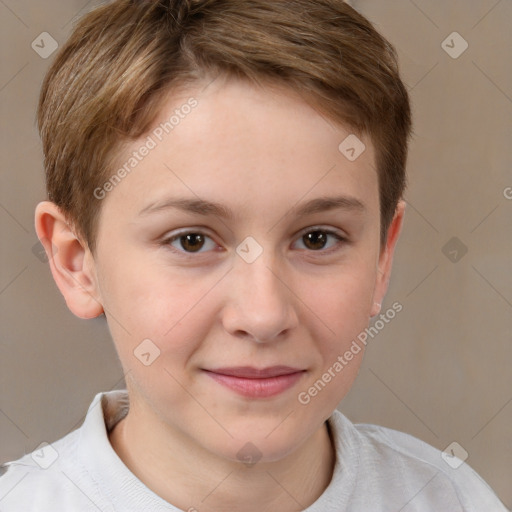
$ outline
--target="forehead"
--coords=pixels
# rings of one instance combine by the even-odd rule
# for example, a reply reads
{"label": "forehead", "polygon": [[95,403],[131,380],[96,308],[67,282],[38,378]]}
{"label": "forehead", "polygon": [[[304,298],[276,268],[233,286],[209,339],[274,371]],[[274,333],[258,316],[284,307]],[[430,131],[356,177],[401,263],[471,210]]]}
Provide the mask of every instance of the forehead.
{"label": "forehead", "polygon": [[[350,128],[325,118],[288,87],[262,87],[232,79],[202,83],[166,98],[152,127],[144,136],[124,147],[115,164],[114,171],[124,166],[129,172],[107,197],[108,202],[124,202],[128,209],[139,211],[172,196],[207,199],[225,204],[231,209],[242,208],[249,214],[256,210],[274,210],[282,204],[298,203],[302,198],[309,199],[332,192],[354,197],[377,211],[378,194],[373,145],[369,139],[353,134]],[[346,141],[361,154],[354,160],[347,158]]]}

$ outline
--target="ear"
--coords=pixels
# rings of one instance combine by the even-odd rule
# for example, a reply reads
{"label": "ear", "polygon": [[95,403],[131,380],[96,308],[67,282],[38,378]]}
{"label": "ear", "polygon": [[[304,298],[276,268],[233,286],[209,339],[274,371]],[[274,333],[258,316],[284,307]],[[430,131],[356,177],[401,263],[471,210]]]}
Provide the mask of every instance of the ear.
{"label": "ear", "polygon": [[371,317],[376,316],[380,311],[382,302],[387,291],[391,273],[393,257],[397,241],[399,237],[402,227],[406,204],[403,200],[400,200],[396,208],[394,217],[389,227],[385,246],[380,251],[377,267],[378,274],[373,296],[373,303],[371,311]]}
{"label": "ear", "polygon": [[86,244],[80,241],[68,223],[66,217],[55,203],[47,201],[43,201],[37,205],[35,212],[35,227],[37,235],[46,252],[53,277],[66,302],[67,306],[76,316],[86,319],[97,317],[103,313],[103,308],[98,291],[94,260]]}

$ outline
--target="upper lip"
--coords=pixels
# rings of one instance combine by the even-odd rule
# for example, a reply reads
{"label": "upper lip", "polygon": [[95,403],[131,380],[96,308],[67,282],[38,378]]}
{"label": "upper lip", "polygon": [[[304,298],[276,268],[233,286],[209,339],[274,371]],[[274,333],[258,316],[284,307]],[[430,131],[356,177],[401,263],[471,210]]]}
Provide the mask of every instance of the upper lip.
{"label": "upper lip", "polygon": [[303,371],[305,371],[301,369],[287,366],[279,365],[260,369],[248,366],[238,367],[219,368],[207,370],[205,370],[213,373],[244,378],[262,379],[264,378],[268,378],[291,374]]}

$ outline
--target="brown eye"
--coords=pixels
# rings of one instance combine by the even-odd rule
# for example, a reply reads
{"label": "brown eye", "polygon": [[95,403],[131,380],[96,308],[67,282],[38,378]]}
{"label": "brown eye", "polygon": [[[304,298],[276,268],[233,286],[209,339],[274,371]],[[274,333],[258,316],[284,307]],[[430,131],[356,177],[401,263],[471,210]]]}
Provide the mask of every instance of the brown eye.
{"label": "brown eye", "polygon": [[[187,255],[185,254],[203,253],[209,249],[215,248],[216,244],[210,237],[202,233],[190,231],[176,234],[175,236],[170,237],[163,241],[163,244],[170,247],[174,252],[176,252]],[[210,247],[207,246],[209,241]]]}
{"label": "brown eye", "polygon": [[204,244],[204,236],[200,234],[192,233],[190,234],[183,235],[179,237],[181,245],[185,250],[189,251],[196,252],[202,248]]}
{"label": "brown eye", "polygon": [[305,243],[307,247],[313,250],[318,250],[323,249],[327,241],[327,237],[325,232],[319,231],[312,231],[312,232],[305,234],[302,238]]}
{"label": "brown eye", "polygon": [[[334,231],[326,229],[311,229],[308,231],[303,233],[299,240],[310,253],[315,251],[323,253],[321,254],[326,254],[336,250],[344,243],[348,243],[348,240],[340,234]],[[334,239],[334,243],[332,243],[328,246],[330,238]]]}

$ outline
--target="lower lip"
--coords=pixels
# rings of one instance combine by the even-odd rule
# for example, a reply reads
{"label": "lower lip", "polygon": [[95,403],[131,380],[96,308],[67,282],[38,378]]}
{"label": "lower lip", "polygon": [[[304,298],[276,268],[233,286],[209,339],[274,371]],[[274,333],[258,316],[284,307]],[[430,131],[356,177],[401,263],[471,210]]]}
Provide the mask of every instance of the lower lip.
{"label": "lower lip", "polygon": [[206,373],[217,382],[244,396],[254,398],[263,398],[275,396],[285,391],[293,386],[303,375],[304,371],[268,378],[244,378],[219,374],[207,371]]}

